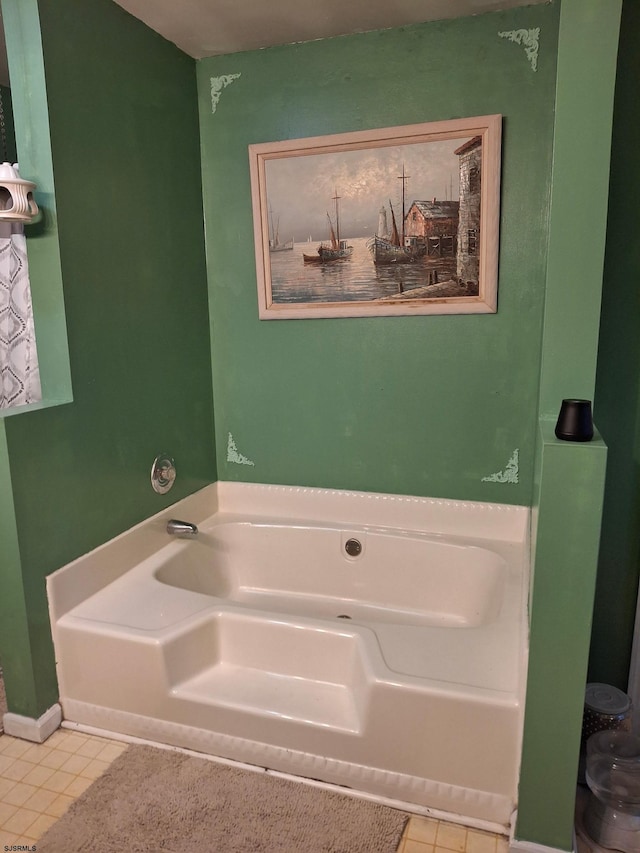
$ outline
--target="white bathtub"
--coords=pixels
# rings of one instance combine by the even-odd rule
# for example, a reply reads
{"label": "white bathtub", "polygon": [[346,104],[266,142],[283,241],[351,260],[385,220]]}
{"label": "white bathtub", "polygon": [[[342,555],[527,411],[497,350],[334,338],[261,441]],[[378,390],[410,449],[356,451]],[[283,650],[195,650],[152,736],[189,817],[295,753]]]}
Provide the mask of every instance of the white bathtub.
{"label": "white bathtub", "polygon": [[[179,746],[347,786],[372,794],[506,828],[516,805],[527,651],[528,511],[523,507],[248,484],[216,483],[50,575],[47,585],[64,718],[78,724]],[[200,534],[192,540],[170,538],[165,529],[169,516],[197,522]],[[360,554],[347,554],[347,541],[358,540]]]}

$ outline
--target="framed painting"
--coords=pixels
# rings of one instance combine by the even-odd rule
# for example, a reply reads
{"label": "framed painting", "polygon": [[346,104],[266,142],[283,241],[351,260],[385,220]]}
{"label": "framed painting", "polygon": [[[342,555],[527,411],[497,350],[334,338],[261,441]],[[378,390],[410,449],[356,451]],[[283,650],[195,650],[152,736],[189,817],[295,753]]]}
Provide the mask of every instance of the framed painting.
{"label": "framed painting", "polygon": [[501,115],[484,116],[260,144],[249,145],[259,312],[260,319],[290,319],[423,314],[496,313],[497,297],[501,143]]}

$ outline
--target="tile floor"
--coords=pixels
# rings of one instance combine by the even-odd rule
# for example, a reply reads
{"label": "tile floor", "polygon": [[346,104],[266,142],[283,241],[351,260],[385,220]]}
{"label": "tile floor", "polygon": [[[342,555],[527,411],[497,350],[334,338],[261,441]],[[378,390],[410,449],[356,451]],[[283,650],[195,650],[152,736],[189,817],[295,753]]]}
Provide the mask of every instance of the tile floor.
{"label": "tile floor", "polygon": [[398,849],[397,853],[465,853],[508,853],[509,845],[507,838],[482,831],[448,823],[429,818],[417,817],[412,817],[408,823]]}
{"label": "tile floor", "polygon": [[[119,755],[127,748],[127,744],[60,728],[43,744],[35,744],[3,734],[0,735],[0,851],[6,845],[33,845],[41,836],[109,765]],[[398,853],[508,853],[508,841],[502,837],[428,818],[411,817],[398,848]]]}
{"label": "tile floor", "polygon": [[4,734],[0,735],[0,851],[6,846],[33,844],[66,810],[127,746],[123,743],[59,729],[43,744],[35,744]]}

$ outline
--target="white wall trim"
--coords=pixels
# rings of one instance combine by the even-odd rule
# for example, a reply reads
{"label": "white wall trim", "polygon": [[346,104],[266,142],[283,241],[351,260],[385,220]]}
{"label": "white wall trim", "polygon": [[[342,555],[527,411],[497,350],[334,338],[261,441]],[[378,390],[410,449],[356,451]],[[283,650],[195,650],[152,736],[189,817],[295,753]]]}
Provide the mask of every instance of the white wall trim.
{"label": "white wall trim", "polygon": [[50,708],[38,719],[28,717],[9,712],[3,715],[4,734],[38,743],[42,743],[59,728],[62,720],[62,712],[60,704],[55,704]]}

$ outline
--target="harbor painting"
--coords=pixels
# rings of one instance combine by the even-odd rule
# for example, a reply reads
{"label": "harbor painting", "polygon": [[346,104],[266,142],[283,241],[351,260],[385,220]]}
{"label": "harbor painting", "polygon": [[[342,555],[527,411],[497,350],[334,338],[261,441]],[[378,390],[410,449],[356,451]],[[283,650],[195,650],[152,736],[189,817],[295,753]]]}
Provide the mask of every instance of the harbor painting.
{"label": "harbor painting", "polygon": [[249,146],[259,311],[260,319],[471,313],[496,313],[497,293],[501,136],[501,115],[487,116],[261,144]]}

